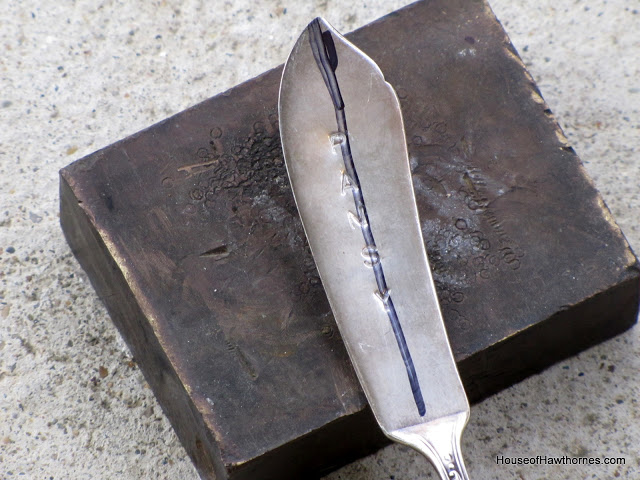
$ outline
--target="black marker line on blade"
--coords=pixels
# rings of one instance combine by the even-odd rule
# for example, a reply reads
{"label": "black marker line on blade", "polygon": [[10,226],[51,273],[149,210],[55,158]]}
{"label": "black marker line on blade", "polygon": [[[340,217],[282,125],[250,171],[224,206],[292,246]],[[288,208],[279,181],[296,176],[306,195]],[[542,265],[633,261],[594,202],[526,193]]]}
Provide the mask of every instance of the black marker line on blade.
{"label": "black marker line on blade", "polygon": [[347,177],[352,191],[356,209],[356,216],[366,244],[363,253],[368,255],[368,263],[373,269],[378,289],[377,296],[384,306],[387,313],[403,360],[405,365],[413,396],[420,416],[425,416],[426,408],[412,358],[386,282],[381,260],[375,242],[369,222],[367,211],[351,152],[343,100],[340,91],[335,71],[338,64],[338,58],[333,38],[330,31],[321,32],[319,20],[315,19],[308,26],[310,45],[316,62],[328,90],[335,109],[338,131],[343,136],[343,140],[340,144]]}

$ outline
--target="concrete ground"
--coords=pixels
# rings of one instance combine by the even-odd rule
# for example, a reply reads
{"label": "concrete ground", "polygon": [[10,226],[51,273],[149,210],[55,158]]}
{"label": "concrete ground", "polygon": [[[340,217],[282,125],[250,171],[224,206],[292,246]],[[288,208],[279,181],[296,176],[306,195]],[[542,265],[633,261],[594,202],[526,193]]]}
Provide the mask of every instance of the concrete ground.
{"label": "concrete ground", "polygon": [[[283,62],[301,29],[314,16],[323,15],[341,31],[349,31],[404,5],[404,0],[308,1],[266,0],[258,3],[245,0],[212,2],[167,0],[148,2],[102,1],[48,2],[4,0],[0,13],[0,354],[0,479],[24,478],[33,479],[196,479],[195,471],[121,339],[63,239],[58,218],[58,170],[70,162],[152,124]],[[496,0],[491,4],[634,249],[640,252],[640,158],[640,4],[627,0],[540,0],[535,2]],[[640,425],[638,421],[640,390],[640,340],[638,328],[557,365],[473,407],[463,446],[472,479],[503,480],[640,478]],[[326,477],[331,480],[414,479],[436,478],[426,462],[404,447],[392,446]],[[508,457],[537,455],[603,457],[623,457],[625,466],[496,466],[496,455]]]}

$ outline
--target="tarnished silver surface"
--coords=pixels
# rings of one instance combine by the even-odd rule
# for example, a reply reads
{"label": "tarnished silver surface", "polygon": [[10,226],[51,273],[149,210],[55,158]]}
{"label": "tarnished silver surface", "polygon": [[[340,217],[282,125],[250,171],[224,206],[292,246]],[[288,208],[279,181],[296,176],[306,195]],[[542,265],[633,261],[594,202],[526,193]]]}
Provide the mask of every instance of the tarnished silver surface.
{"label": "tarnished silver surface", "polygon": [[444,327],[422,237],[413,188],[401,112],[397,96],[375,63],[321,19],[316,19],[307,27],[298,40],[285,66],[280,91],[279,107],[281,136],[286,164],[296,201],[313,255],[342,336],[370,405],[382,429],[390,438],[418,449],[432,461],[443,479],[467,479],[460,451],[460,437],[469,415],[469,405],[457,371]]}

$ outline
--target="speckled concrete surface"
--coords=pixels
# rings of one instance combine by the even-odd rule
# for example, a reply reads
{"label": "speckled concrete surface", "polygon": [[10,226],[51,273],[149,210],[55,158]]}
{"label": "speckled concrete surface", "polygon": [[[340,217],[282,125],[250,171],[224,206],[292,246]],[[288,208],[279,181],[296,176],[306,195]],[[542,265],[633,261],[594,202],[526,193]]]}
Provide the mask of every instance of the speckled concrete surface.
{"label": "speckled concrete surface", "polygon": [[[285,2],[280,0],[223,2],[179,1],[130,2],[112,1],[39,2],[8,0],[0,8],[0,316],[0,478],[50,479],[197,478],[195,471],[121,339],[65,243],[58,222],[58,170],[70,162],[283,62],[300,30],[313,16],[323,15],[341,31],[349,31],[406,4],[399,0]],[[496,0],[491,4],[635,250],[640,252],[640,158],[640,4],[626,0],[542,0],[535,2]],[[636,328],[474,406],[463,444],[472,478],[503,480],[640,478],[640,440],[639,405],[640,340]],[[328,476],[327,480],[415,479],[436,478],[427,463],[406,448],[394,445]],[[582,457],[623,456],[624,466],[496,466],[496,455],[508,457],[539,455]]]}

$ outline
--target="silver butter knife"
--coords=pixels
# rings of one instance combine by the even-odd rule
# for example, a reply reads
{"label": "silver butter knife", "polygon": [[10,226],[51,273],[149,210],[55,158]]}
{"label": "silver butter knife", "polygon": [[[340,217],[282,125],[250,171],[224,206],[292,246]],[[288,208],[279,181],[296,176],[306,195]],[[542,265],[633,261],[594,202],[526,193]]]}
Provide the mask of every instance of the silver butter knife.
{"label": "silver butter knife", "polygon": [[414,193],[400,106],[396,94],[375,63],[322,19],[317,18],[308,25],[293,48],[283,71],[279,101],[280,131],[286,165],[296,202],[319,273],[342,337],[370,406],[384,433],[393,440],[411,446],[427,456],[443,479],[468,480],[461,453],[460,438],[469,416],[469,406],[448,341],[423,241]]}

